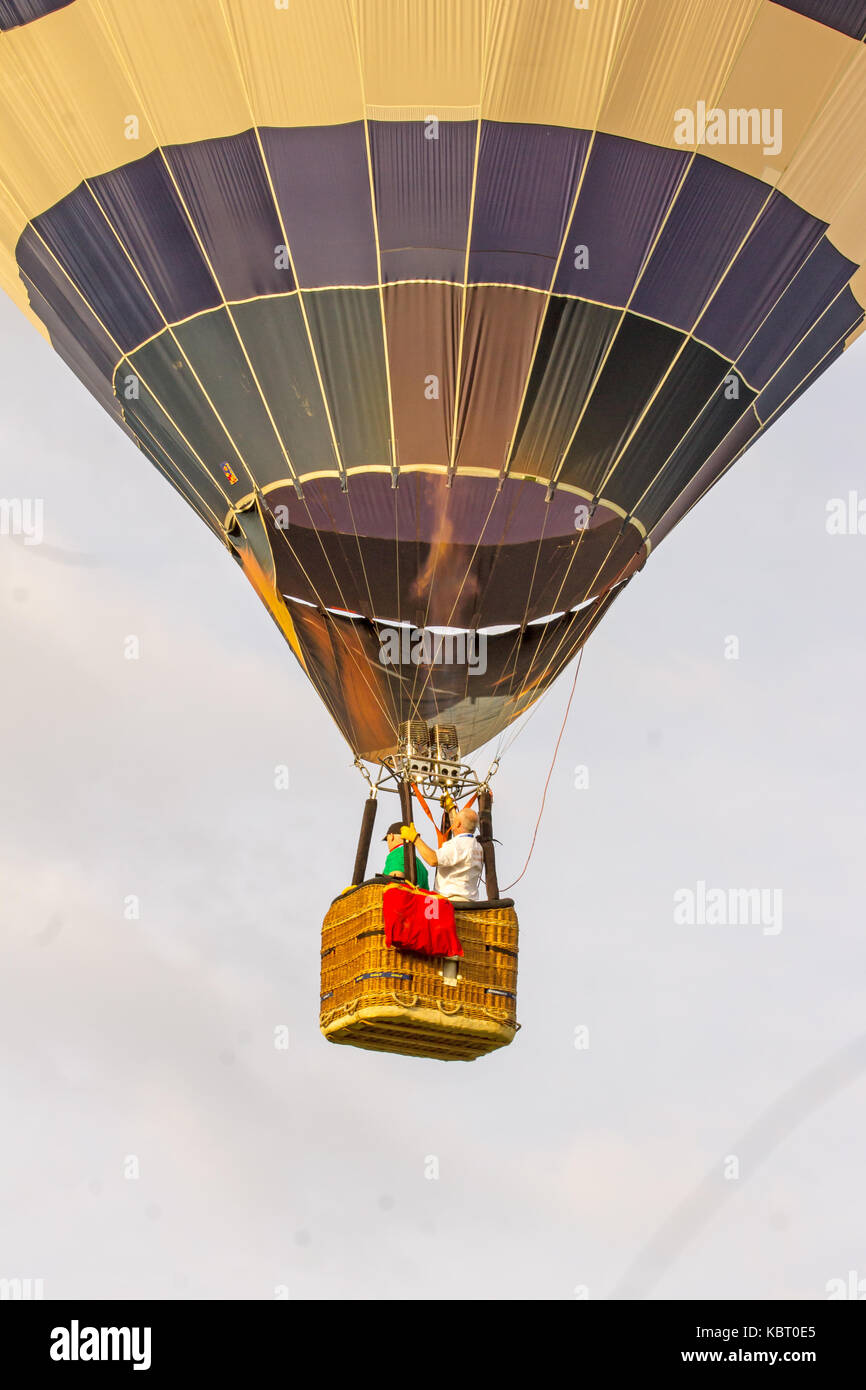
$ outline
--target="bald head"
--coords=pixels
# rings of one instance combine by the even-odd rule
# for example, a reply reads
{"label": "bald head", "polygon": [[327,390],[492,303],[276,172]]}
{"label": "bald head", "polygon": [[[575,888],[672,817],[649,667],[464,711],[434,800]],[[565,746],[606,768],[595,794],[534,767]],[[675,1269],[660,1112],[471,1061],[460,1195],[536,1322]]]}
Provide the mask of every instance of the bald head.
{"label": "bald head", "polygon": [[478,815],[473,809],[463,809],[455,820],[452,827],[455,833],[459,833],[476,834],[479,820]]}

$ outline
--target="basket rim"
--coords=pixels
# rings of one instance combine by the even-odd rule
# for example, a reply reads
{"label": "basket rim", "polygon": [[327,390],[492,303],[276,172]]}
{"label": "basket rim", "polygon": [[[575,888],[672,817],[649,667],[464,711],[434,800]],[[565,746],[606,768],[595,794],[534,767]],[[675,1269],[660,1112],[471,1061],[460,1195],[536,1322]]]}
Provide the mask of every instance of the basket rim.
{"label": "basket rim", "polygon": [[[481,911],[515,907],[514,899],[503,898],[492,900],[486,899],[480,900],[450,899],[456,911]],[[377,875],[347,889],[332,900],[330,906],[346,900],[356,893],[365,888],[378,886],[383,888],[398,885],[400,881],[389,875]]]}

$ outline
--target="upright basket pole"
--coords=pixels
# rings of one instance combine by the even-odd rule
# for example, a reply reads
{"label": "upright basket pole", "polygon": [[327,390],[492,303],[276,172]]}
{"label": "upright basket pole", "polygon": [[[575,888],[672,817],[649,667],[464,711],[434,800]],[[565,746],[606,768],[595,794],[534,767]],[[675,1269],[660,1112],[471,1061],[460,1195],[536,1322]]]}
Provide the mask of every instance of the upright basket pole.
{"label": "upright basket pole", "polygon": [[[399,789],[402,819],[405,826],[412,824],[413,815],[411,790],[409,784],[406,780],[401,780]],[[417,885],[417,870],[415,845],[405,841],[404,846],[404,869],[407,880],[413,885]]]}
{"label": "upright basket pole", "polygon": [[500,898],[495,860],[495,851],[493,839],[492,814],[492,796],[489,788],[485,787],[478,792],[479,824],[479,838],[484,858],[485,878],[488,900],[496,901]]}
{"label": "upright basket pole", "polygon": [[374,789],[365,802],[362,818],[352,878],[352,886],[361,884],[365,879],[368,860],[377,810],[377,797]]}

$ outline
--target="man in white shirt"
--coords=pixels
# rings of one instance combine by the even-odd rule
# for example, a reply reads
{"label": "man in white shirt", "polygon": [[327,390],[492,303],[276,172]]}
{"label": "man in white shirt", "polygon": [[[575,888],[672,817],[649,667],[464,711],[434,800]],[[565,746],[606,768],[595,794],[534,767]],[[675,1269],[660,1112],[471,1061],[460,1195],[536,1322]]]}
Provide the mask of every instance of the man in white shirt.
{"label": "man in white shirt", "polygon": [[451,899],[478,900],[479,887],[483,866],[483,854],[480,843],[475,837],[478,826],[478,814],[472,809],[452,812],[451,818],[452,838],[435,851],[423,841],[414,826],[405,828],[403,837],[415,843],[416,850],[430,867],[437,867],[436,891]]}

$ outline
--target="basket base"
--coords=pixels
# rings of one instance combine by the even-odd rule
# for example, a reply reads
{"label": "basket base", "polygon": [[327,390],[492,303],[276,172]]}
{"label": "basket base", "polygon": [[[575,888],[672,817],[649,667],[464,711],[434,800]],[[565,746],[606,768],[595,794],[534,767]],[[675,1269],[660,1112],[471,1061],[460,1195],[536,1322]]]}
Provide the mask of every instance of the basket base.
{"label": "basket base", "polygon": [[453,1018],[437,1009],[381,1004],[359,1008],[354,1014],[337,1018],[321,1030],[330,1042],[350,1045],[364,1049],[448,1061],[472,1061],[510,1043],[515,1035],[517,1027],[491,1020],[460,1018],[460,1032],[455,1031]]}
{"label": "basket base", "polygon": [[350,889],[333,902],[323,922],[319,1028],[330,1042],[371,1050],[446,1061],[471,1061],[511,1043],[519,1027],[516,1016],[518,924],[512,900],[454,903],[455,923],[463,954],[458,958],[429,957],[387,942],[382,898],[395,884],[385,876]]}

